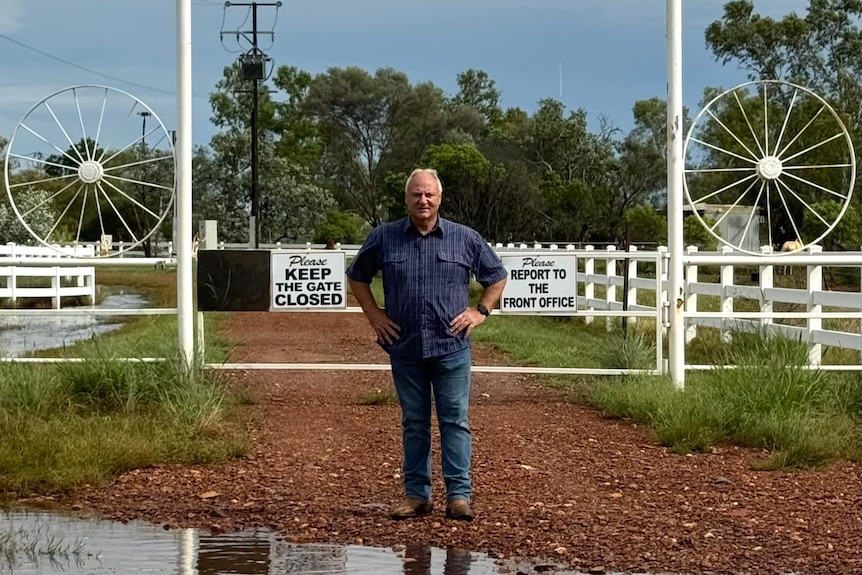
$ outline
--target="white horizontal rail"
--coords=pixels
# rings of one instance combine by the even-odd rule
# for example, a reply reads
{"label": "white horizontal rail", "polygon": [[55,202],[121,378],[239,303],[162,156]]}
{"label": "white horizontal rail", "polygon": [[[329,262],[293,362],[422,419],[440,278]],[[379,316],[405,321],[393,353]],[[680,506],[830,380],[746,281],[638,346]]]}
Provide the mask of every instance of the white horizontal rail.
{"label": "white horizontal rail", "polygon": [[[391,369],[389,364],[316,363],[208,363],[203,366],[210,369],[237,370],[306,370],[351,371],[358,370],[373,371],[387,371]],[[614,369],[584,368],[521,367],[497,366],[479,366],[471,366],[471,371],[477,373],[512,373],[535,374],[560,374],[583,375],[593,374],[606,375],[646,374],[657,374],[656,370]]]}
{"label": "white horizontal rail", "polygon": [[[0,357],[0,363],[81,363],[93,360],[88,358],[70,357]],[[168,362],[168,358],[150,358],[146,357],[138,358],[129,358],[111,357],[111,361],[117,361],[133,363],[137,362],[144,363]]]}
{"label": "white horizontal rail", "polygon": [[115,267],[176,267],[176,258],[119,258],[109,257],[75,258],[54,257],[34,258],[8,257],[0,257],[0,266],[13,266],[25,268],[38,267],[74,267],[78,266]]}
{"label": "white horizontal rail", "polygon": [[808,266],[812,265],[833,266],[862,266],[862,252],[819,252],[806,254],[773,254],[760,256],[732,254],[707,254],[703,253],[687,254],[683,256],[683,265],[715,266],[720,265],[748,266],[757,267],[766,265],[781,266]]}
{"label": "white horizontal rail", "polygon": [[40,316],[44,315],[59,316],[69,315],[70,316],[132,316],[155,315],[162,315],[177,314],[176,308],[116,308],[112,309],[106,308],[71,307],[57,310],[45,309],[0,309],[0,316],[8,315],[13,316]]}
{"label": "white horizontal rail", "polygon": [[[811,370],[813,369],[829,371],[862,371],[862,365],[827,364],[823,364],[815,366],[793,366],[794,369],[806,369]],[[697,370],[737,369],[744,366],[728,365],[691,364],[686,365],[686,369]]]}

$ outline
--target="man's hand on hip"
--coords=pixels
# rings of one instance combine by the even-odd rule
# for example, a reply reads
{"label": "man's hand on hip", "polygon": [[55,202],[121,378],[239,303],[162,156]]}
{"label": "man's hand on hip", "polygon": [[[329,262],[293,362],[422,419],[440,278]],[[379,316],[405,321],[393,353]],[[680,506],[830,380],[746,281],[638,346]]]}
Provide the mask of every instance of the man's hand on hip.
{"label": "man's hand on hip", "polygon": [[469,307],[454,318],[450,323],[450,329],[454,334],[463,333],[468,336],[469,336],[474,328],[485,321],[486,317],[475,308]]}
{"label": "man's hand on hip", "polygon": [[367,314],[367,319],[377,335],[378,340],[390,345],[400,336],[400,327],[389,318],[385,311],[378,308],[378,309]]}

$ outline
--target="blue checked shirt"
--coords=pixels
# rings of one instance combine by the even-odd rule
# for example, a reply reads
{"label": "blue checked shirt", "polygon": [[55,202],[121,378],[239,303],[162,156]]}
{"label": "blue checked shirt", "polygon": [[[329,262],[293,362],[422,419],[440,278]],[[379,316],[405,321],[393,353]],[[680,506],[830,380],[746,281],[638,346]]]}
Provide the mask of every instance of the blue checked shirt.
{"label": "blue checked shirt", "polygon": [[417,359],[446,355],[469,347],[469,336],[450,332],[449,322],[468,307],[468,286],[472,274],[484,288],[507,278],[507,272],[499,258],[478,233],[470,228],[438,217],[437,227],[423,237],[407,218],[379,226],[370,233],[345,274],[352,280],[370,284],[377,273],[382,270],[385,312],[400,328],[400,335],[391,345],[378,341],[389,354]]}

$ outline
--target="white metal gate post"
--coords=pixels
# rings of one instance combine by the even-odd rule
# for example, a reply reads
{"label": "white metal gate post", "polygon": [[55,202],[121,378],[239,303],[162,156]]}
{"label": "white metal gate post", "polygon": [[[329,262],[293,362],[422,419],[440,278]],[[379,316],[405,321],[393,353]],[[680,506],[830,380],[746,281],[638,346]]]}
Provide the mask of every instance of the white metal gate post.
{"label": "white metal gate post", "polygon": [[667,20],[666,26],[667,44],[667,197],[669,265],[668,290],[668,301],[660,304],[669,304],[668,314],[670,326],[669,349],[669,365],[672,382],[679,388],[684,387],[684,349],[685,343],[683,275],[683,174],[684,160],[682,156],[683,147],[682,58],[682,15],[681,0],[666,0]]}
{"label": "white metal gate post", "polygon": [[186,366],[191,369],[194,358],[194,321],[192,292],[193,286],[192,235],[192,91],[191,54],[191,0],[176,0],[177,14],[177,140],[175,151],[177,155],[176,168],[176,205],[177,237],[173,238],[177,251],[177,308],[179,349]]}

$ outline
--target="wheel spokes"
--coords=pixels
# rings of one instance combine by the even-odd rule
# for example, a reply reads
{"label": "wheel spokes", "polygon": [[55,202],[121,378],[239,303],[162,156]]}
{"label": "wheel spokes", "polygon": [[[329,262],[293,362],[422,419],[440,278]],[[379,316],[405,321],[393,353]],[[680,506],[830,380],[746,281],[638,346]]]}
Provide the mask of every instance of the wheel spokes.
{"label": "wheel spokes", "polygon": [[141,209],[155,218],[158,218],[158,215],[142,204],[137,200],[119,188],[108,180],[103,180],[103,183],[112,188],[120,195]]}
{"label": "wheel spokes", "polygon": [[[123,242],[123,248],[108,255],[114,255],[133,249],[159,231],[173,204],[176,160],[169,131],[151,109],[136,98],[124,92],[103,86],[78,86],[60,91],[34,105],[20,122],[6,146],[4,172],[7,195],[15,214],[32,237],[43,244],[99,242],[115,228],[114,240]],[[130,120],[137,111],[144,127]],[[116,147],[117,142],[130,142]]]}
{"label": "wheel spokes", "polygon": [[[160,157],[152,158],[115,166],[107,167],[104,170],[106,173],[112,171],[123,169],[135,166],[158,162],[166,160],[174,160],[173,156],[162,156]],[[171,188],[165,188],[168,189],[173,189]]]}
{"label": "wheel spokes", "polygon": [[744,108],[741,102],[740,102],[738,93],[734,90],[733,92],[734,98],[739,108],[753,138],[760,152],[761,156],[765,156],[766,152],[761,145],[759,140]]}
{"label": "wheel spokes", "polygon": [[740,146],[742,146],[749,155],[752,161],[757,161],[757,154],[750,150],[750,148],[731,130],[711,111],[707,109],[707,112],[713,120],[717,122]]}
{"label": "wheel spokes", "polygon": [[794,159],[811,151],[818,148],[823,145],[843,136],[844,135],[840,133],[832,136],[827,139],[796,153],[791,156],[785,158],[779,157],[783,161],[788,161]]}
{"label": "wheel spokes", "polygon": [[65,186],[60,190],[21,214],[22,217],[25,217],[57,197],[60,195],[76,183],[79,183],[79,181],[75,180]]}
{"label": "wheel spokes", "polygon": [[[52,144],[40,134],[36,132],[23,123],[19,125],[43,142],[48,145],[55,150],[60,154],[64,156],[74,163],[75,166],[81,164],[79,160],[69,155],[67,152]],[[70,166],[61,166],[67,168]]]}
{"label": "wheel spokes", "polygon": [[[773,242],[805,237],[811,243],[817,242],[832,230],[849,205],[855,181],[856,157],[849,134],[841,118],[827,102],[806,88],[774,79],[747,83],[719,94],[706,105],[692,123],[684,147],[686,162],[693,160],[698,164],[683,168],[685,194],[694,214],[707,231],[721,242],[736,249],[753,254],[760,254],[759,238]],[[759,189],[755,197],[752,191],[759,181]],[[707,222],[702,214],[713,214]]]}
{"label": "wheel spokes", "polygon": [[725,186],[724,187],[698,199],[694,201],[695,205],[701,203],[708,199],[720,194],[740,184],[749,180],[757,177],[756,173],[752,173],[752,174],[742,179]]}
{"label": "wheel spokes", "polygon": [[780,148],[780,144],[782,140],[787,127],[790,116],[797,98],[799,90],[795,89],[786,113],[778,136],[776,140],[775,146],[775,150],[778,150]]}
{"label": "wheel spokes", "polygon": [[[83,116],[78,98],[76,89],[71,90],[75,101],[75,105],[80,126],[82,135],[82,139],[88,161],[93,157],[89,149],[89,143],[87,138],[86,131],[84,124]],[[95,153],[95,148],[92,152]]]}
{"label": "wheel spokes", "polygon": [[720,147],[700,140],[696,138],[692,138],[691,140],[704,146],[726,154],[750,163],[752,164],[756,164],[757,160],[752,158],[747,158],[734,152],[725,149]]}
{"label": "wheel spokes", "polygon": [[126,222],[122,215],[110,197],[104,189],[100,187],[106,199],[111,206],[113,210],[116,214],[125,228],[133,239],[136,244],[139,241],[130,227]]}
{"label": "wheel spokes", "polygon": [[46,243],[50,241],[50,237],[54,234],[53,233],[61,223],[63,218],[72,206],[84,187],[84,185],[80,184],[78,189],[75,194],[61,214],[56,220],[54,224],[46,235],[43,239]]}

